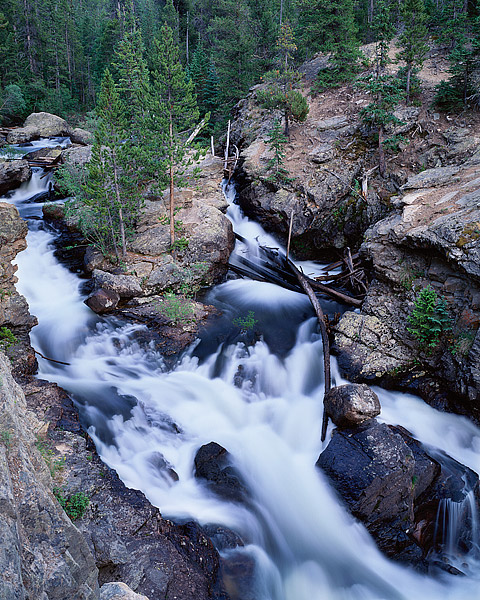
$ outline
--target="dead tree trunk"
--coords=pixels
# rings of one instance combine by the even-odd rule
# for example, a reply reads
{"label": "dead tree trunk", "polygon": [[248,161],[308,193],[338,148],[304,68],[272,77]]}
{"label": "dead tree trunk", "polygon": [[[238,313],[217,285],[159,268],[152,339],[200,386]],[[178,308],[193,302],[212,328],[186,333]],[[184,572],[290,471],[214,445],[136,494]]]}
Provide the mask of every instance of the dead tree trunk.
{"label": "dead tree trunk", "polygon": [[[324,394],[326,395],[331,387],[330,356],[329,340],[323,311],[317,297],[304,274],[300,272],[297,268],[291,261],[287,259],[289,265],[309,299],[316,313],[320,328],[322,338],[324,362],[324,379],[325,377]],[[322,426],[321,441],[325,440],[328,421],[328,416],[324,407]]]}

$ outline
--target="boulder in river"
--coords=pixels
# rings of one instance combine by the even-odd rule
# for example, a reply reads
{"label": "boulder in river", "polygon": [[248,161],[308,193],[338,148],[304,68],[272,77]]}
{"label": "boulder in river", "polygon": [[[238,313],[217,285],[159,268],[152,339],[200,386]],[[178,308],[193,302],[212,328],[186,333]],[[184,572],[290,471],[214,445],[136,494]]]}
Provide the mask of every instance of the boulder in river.
{"label": "boulder in river", "polygon": [[118,305],[120,298],[119,294],[115,290],[99,288],[84,301],[86,305],[97,314],[103,314],[115,309]]}
{"label": "boulder in river", "polygon": [[45,137],[68,136],[72,134],[72,129],[64,119],[52,114],[44,112],[33,113],[26,119],[23,127],[14,129],[9,132],[7,136],[7,142],[10,144],[18,144]]}
{"label": "boulder in river", "polygon": [[324,402],[325,409],[332,420],[338,427],[346,427],[360,424],[379,415],[381,409],[378,397],[366,384],[347,384],[340,386],[334,387],[325,395]]}
{"label": "boulder in river", "polygon": [[[379,547],[389,557],[399,561],[412,563],[416,568],[425,569],[432,565],[441,566],[452,573],[457,571],[447,562],[438,561],[439,553],[444,554],[451,545],[449,531],[456,531],[455,546],[459,554],[468,552],[475,543],[474,516],[479,507],[479,478],[473,471],[444,454],[428,452],[404,429],[370,419],[358,425],[335,430],[332,439],[317,461],[317,466],[323,470],[353,515],[364,523]],[[345,423],[340,416],[339,423]]]}
{"label": "boulder in river", "polygon": [[227,450],[215,442],[210,442],[199,449],[195,457],[195,476],[204,479],[208,482],[208,486],[219,496],[229,501],[244,502],[247,497],[247,491],[242,481],[238,472],[231,464],[230,456]]}
{"label": "boulder in river", "polygon": [[31,170],[26,160],[14,160],[10,161],[0,161],[0,195],[3,195],[19,186],[23,182],[28,180],[31,176]]}

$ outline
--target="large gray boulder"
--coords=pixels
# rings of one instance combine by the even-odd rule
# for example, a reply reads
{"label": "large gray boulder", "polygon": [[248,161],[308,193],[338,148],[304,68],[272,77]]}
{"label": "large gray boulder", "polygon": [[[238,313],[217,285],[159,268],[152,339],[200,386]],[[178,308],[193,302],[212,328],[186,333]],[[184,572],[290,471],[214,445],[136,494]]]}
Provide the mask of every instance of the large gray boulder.
{"label": "large gray boulder", "polygon": [[77,144],[84,145],[88,145],[92,144],[94,140],[94,136],[91,132],[81,128],[75,128],[70,135],[70,140],[71,138],[72,143]]}
{"label": "large gray boulder", "polygon": [[73,130],[64,119],[52,114],[44,112],[33,113],[26,119],[23,127],[14,129],[7,134],[7,142],[10,144],[18,144],[28,142],[43,137],[70,136]]}
{"label": "large gray boulder", "polygon": [[116,293],[121,298],[131,298],[138,295],[142,295],[142,289],[140,284],[138,278],[132,275],[114,274],[97,269],[93,270],[93,277],[96,288],[101,288],[105,290],[110,290]]}
{"label": "large gray boulder", "polygon": [[11,190],[17,187],[22,183],[28,180],[31,176],[31,170],[26,160],[14,160],[12,161],[0,161],[0,195],[4,195]]}

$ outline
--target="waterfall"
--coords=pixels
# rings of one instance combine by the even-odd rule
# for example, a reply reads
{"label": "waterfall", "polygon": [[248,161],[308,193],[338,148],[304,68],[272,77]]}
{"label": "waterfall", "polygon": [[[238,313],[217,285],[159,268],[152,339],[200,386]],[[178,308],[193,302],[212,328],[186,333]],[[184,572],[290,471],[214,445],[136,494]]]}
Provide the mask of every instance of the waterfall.
{"label": "waterfall", "polygon": [[[197,520],[201,525],[216,524],[235,530],[246,544],[225,554],[235,552],[255,562],[255,600],[465,600],[479,598],[480,569],[475,554],[463,556],[465,578],[444,574],[441,579],[424,576],[386,559],[377,549],[365,528],[348,514],[321,472],[314,465],[323,447],[320,441],[323,390],[322,347],[309,301],[301,294],[266,283],[236,279],[212,288],[207,300],[221,308],[226,334],[217,340],[215,332],[204,332],[173,369],[167,369],[161,355],[139,335],[145,327],[94,315],[84,306],[80,280],[55,260],[52,244],[55,235],[37,220],[39,205],[26,205],[26,187],[10,197],[25,217],[32,216],[27,250],[18,255],[18,290],[25,295],[40,324],[32,330],[33,345],[45,354],[70,363],[66,367],[40,360],[39,376],[58,383],[74,396],[83,422],[94,439],[102,459],[118,473],[127,486],[141,489],[166,518]],[[439,413],[414,396],[378,390],[384,421],[405,425],[420,441],[444,450],[479,473],[480,469],[480,430],[461,416]],[[250,502],[244,505],[223,500],[213,495],[194,475],[194,456],[200,446],[213,440],[227,449],[248,490]],[[258,225],[244,218],[238,206],[233,203],[228,211],[236,230],[248,241],[252,253],[257,238],[266,245],[279,246]],[[233,317],[254,310],[258,337],[248,345],[231,324]],[[343,383],[334,359],[331,366],[335,383]],[[304,272],[315,272],[319,265],[303,263]],[[235,252],[246,252],[245,245],[239,244]],[[225,192],[233,197],[232,187]]]}

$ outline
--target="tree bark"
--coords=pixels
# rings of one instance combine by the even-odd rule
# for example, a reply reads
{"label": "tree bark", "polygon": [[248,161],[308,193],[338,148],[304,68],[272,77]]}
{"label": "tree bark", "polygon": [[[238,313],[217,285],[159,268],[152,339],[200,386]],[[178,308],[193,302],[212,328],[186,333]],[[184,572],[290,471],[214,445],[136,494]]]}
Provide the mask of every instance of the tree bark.
{"label": "tree bark", "polygon": [[411,79],[412,65],[410,62],[407,66],[407,70],[406,89],[406,102],[408,106],[410,103],[410,91]]}
{"label": "tree bark", "polygon": [[379,164],[379,172],[382,177],[385,177],[386,172],[386,168],[385,155],[383,144],[383,127],[384,126],[380,125],[378,135],[378,142]]}
{"label": "tree bark", "polygon": [[[307,279],[304,274],[300,272],[297,268],[291,261],[287,259],[289,265],[291,269],[296,276],[301,286],[310,300],[317,316],[322,338],[324,365],[324,376],[325,380],[324,385],[324,394],[326,395],[331,387],[330,354],[328,335],[325,322],[324,314],[320,304]],[[328,423],[328,416],[324,407],[322,426],[321,441],[325,440]]]}

